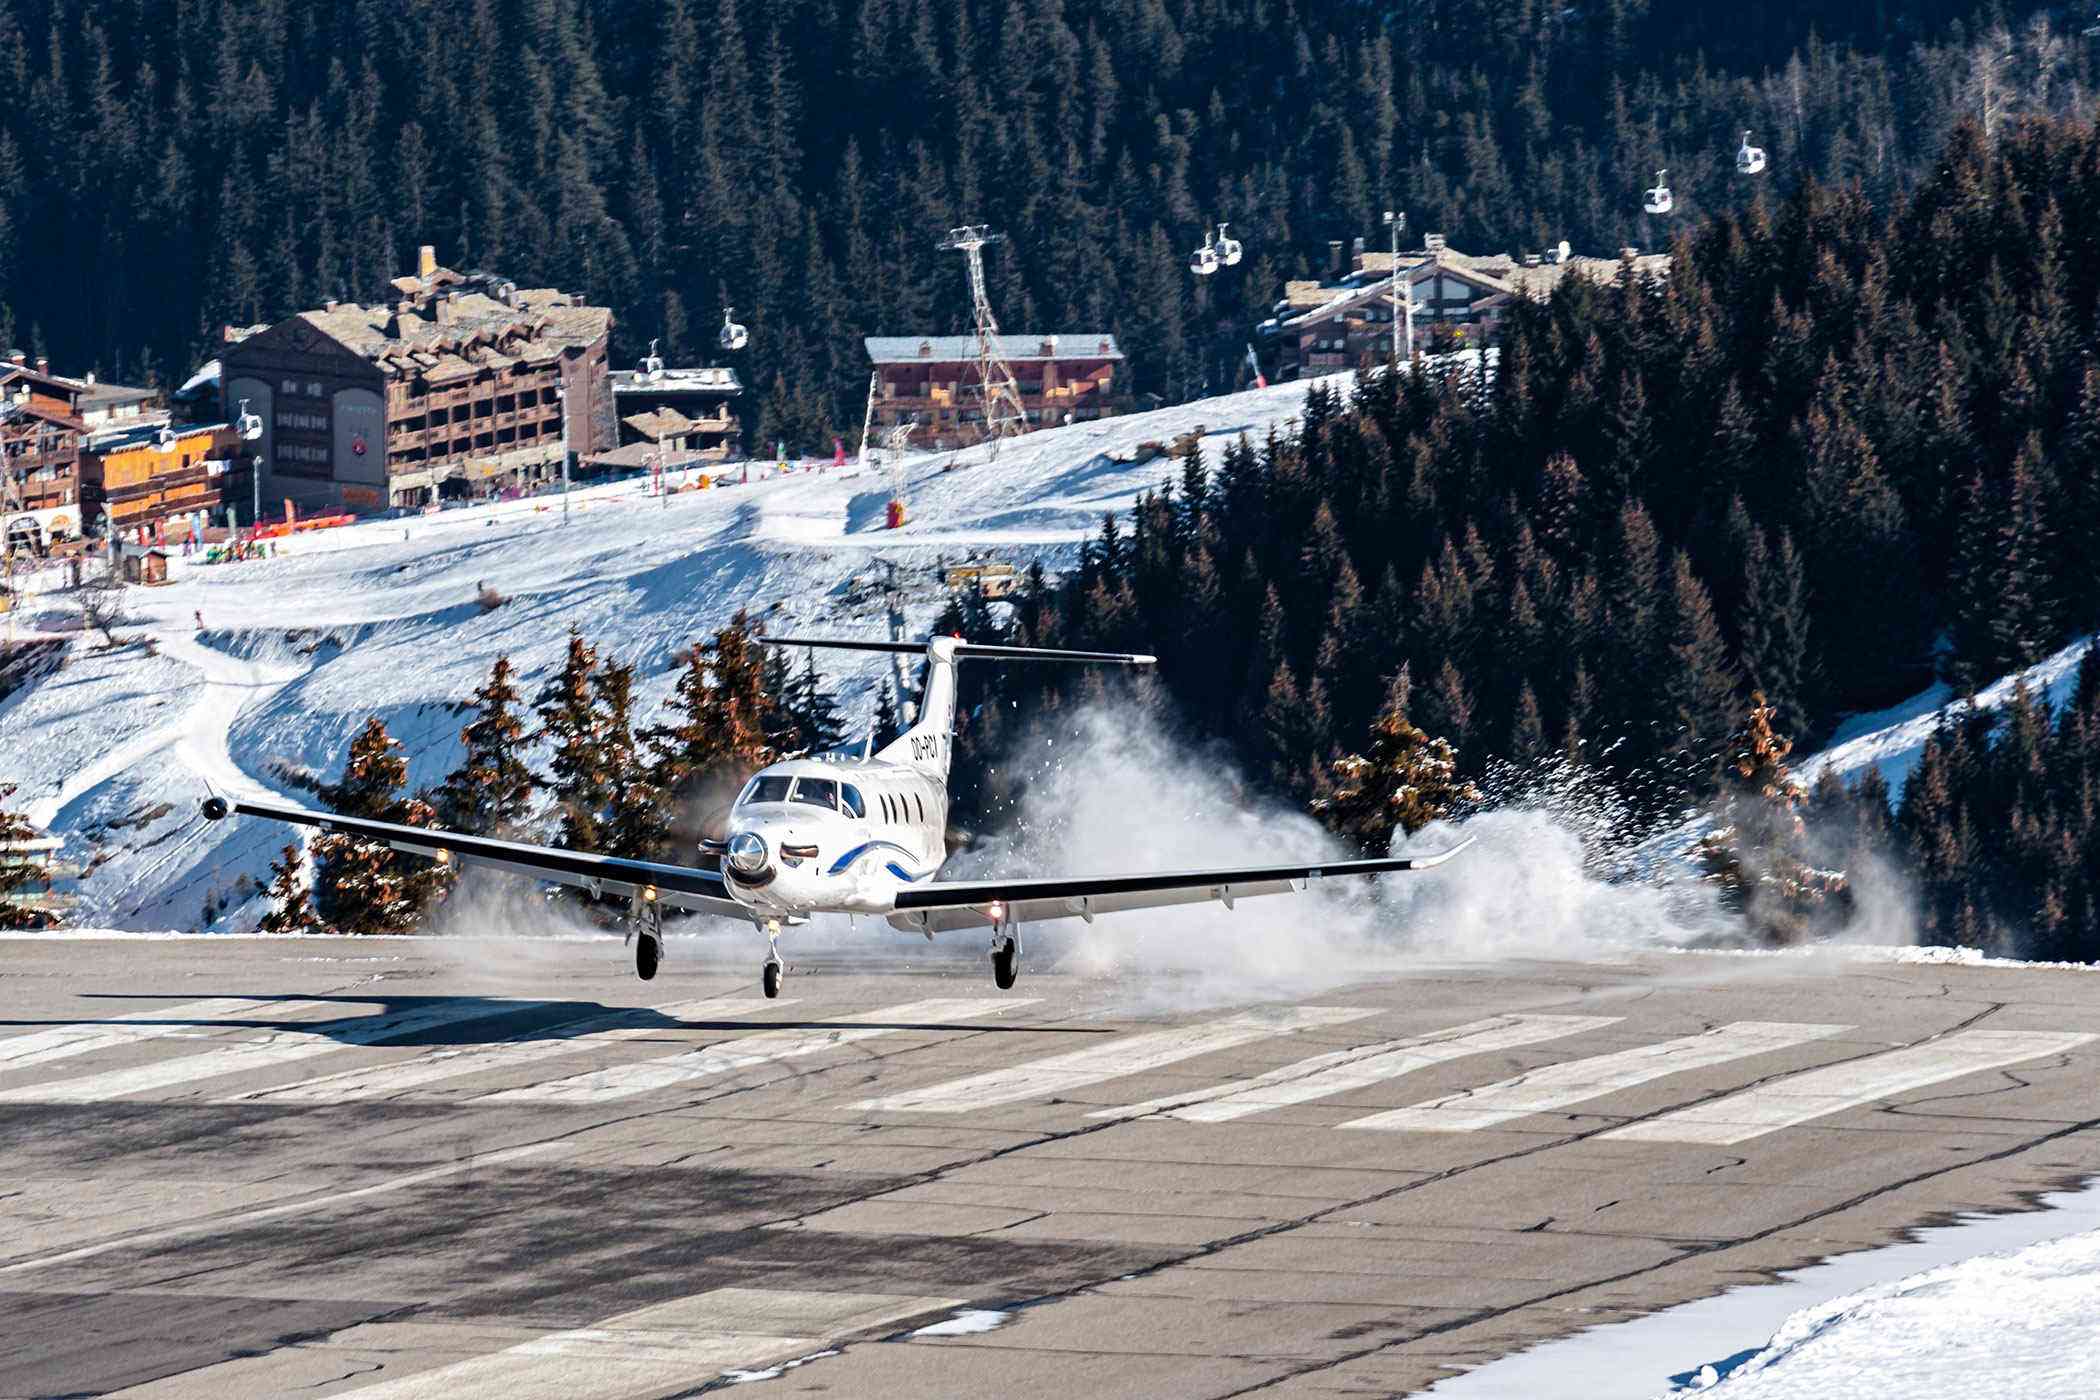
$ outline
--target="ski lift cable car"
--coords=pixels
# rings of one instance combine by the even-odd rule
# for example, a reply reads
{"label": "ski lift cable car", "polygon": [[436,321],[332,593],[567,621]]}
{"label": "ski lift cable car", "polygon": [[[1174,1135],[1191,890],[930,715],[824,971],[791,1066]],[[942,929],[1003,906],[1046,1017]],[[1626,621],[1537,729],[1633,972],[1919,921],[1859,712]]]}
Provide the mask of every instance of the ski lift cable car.
{"label": "ski lift cable car", "polygon": [[1214,274],[1220,266],[1220,260],[1214,237],[1207,230],[1205,243],[1191,255],[1189,266],[1191,272],[1199,276],[1208,276]]}
{"label": "ski lift cable car", "polygon": [[1766,168],[1767,158],[1765,150],[1750,144],[1751,131],[1746,129],[1743,133],[1742,143],[1736,155],[1736,167],[1739,173],[1752,175],[1760,173]]}
{"label": "ski lift cable car", "polygon": [[1659,170],[1657,176],[1657,185],[1645,192],[1644,212],[1653,215],[1661,215],[1670,213],[1674,206],[1673,194],[1666,182],[1667,170]]}
{"label": "ski lift cable car", "polygon": [[1224,266],[1228,267],[1237,265],[1243,257],[1243,244],[1239,241],[1228,236],[1229,223],[1221,222],[1218,226],[1216,249],[1219,258]]}
{"label": "ski lift cable car", "polygon": [[249,400],[244,398],[240,402],[240,411],[237,421],[237,430],[240,440],[247,442],[259,441],[263,434],[263,423],[260,417],[249,409]]}
{"label": "ski lift cable car", "polygon": [[724,322],[719,335],[719,342],[723,349],[733,351],[742,349],[748,344],[749,334],[747,327],[734,321],[734,307],[724,306]]}

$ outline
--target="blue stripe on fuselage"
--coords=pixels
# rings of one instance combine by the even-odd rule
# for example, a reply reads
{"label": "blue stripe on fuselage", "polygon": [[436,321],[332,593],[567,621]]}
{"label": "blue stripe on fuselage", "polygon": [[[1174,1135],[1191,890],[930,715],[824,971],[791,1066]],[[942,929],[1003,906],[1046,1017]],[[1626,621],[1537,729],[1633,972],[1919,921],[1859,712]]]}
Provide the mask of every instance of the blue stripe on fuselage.
{"label": "blue stripe on fuselage", "polygon": [[[871,850],[884,849],[895,851],[908,859],[915,859],[914,853],[900,845],[884,841],[869,841],[841,855],[829,870],[829,875],[838,875],[844,872],[852,863]],[[916,875],[909,873],[893,861],[888,863],[887,870],[908,883],[926,878],[934,871]]]}

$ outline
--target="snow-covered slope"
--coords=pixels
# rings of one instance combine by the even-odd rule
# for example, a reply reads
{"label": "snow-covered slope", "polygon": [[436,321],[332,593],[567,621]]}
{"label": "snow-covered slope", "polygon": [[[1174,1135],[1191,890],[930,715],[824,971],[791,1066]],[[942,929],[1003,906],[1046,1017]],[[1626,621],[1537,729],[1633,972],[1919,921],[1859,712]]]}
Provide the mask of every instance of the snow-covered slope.
{"label": "snow-covered slope", "polygon": [[[1800,765],[1797,776],[1811,785],[1826,768],[1849,780],[1870,764],[1878,767],[1889,788],[1892,801],[1898,800],[1924,746],[1945,713],[1962,703],[1947,684],[1941,682],[1888,710],[1854,716],[1843,723],[1823,750]],[[2057,708],[2072,696],[2079,663],[2094,637],[2081,638],[2025,671],[2004,676],[1978,693],[1975,702],[1984,711],[1997,711],[2008,705],[2022,682],[2035,698]]]}
{"label": "snow-covered slope", "polygon": [[[242,881],[260,878],[285,833],[261,822],[203,823],[194,814],[207,791],[292,795],[278,776],[287,768],[335,772],[353,729],[376,713],[407,748],[413,785],[435,782],[456,761],[457,703],[471,694],[499,653],[511,656],[528,697],[559,660],[572,624],[609,653],[638,666],[638,712],[652,716],[673,682],[676,651],[747,609],[770,631],[888,636],[885,567],[896,567],[904,632],[924,636],[946,601],[938,566],[972,555],[1065,568],[1101,522],[1180,470],[1170,458],[1132,465],[1114,460],[1139,445],[1200,431],[1210,466],[1241,432],[1256,438],[1300,413],[1308,384],[1295,382],[1122,418],[1043,431],[1006,445],[994,461],[985,450],[916,456],[906,467],[907,526],[883,529],[888,472],[829,469],[776,473],[755,463],[750,483],[656,498],[638,481],[574,493],[566,526],[558,502],[544,498],[359,525],[287,542],[273,560],[202,568],[176,559],[169,587],[125,590],[132,625],[118,629],[155,645],[105,653],[77,634],[64,670],[0,703],[0,782],[16,783],[34,821],[68,838],[68,858],[92,863],[78,922],[116,928],[243,928],[253,923]],[[828,656],[819,661],[851,716],[867,714],[886,658]],[[55,593],[26,607],[28,626],[77,627],[77,605]],[[484,584],[510,600],[491,611],[475,601]]]}

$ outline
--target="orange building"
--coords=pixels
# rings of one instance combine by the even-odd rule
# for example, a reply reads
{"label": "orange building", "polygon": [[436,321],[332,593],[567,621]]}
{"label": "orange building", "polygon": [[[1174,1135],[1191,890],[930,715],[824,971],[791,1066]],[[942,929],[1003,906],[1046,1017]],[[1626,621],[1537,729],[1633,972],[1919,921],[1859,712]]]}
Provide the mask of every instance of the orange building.
{"label": "orange building", "polygon": [[91,440],[83,457],[83,489],[89,500],[101,502],[104,519],[118,531],[128,531],[199,511],[216,515],[226,500],[227,486],[247,481],[236,430],[228,423],[171,428],[145,428]]}

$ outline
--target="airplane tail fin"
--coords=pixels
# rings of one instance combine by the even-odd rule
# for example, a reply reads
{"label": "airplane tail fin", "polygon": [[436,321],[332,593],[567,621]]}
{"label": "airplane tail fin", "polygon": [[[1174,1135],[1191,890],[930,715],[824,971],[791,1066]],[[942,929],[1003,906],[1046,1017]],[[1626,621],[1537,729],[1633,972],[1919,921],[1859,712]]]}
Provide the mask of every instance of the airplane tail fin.
{"label": "airplane tail fin", "polygon": [[875,756],[880,759],[912,767],[940,778],[944,785],[950,768],[956,694],[955,663],[975,660],[1009,662],[1039,661],[1136,666],[1154,666],[1158,658],[1147,654],[1085,651],[970,643],[957,638],[937,637],[925,643],[891,641],[766,637],[759,640],[771,645],[926,655],[928,670],[915,722]]}

